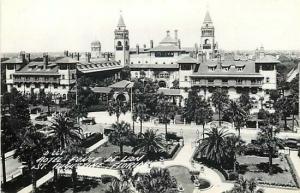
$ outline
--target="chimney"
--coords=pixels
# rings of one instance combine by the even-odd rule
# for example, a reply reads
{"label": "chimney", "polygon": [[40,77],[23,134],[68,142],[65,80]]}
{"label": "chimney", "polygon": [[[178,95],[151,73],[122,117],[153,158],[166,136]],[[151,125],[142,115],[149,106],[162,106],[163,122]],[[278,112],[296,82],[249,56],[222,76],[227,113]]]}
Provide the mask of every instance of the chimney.
{"label": "chimney", "polygon": [[26,60],[25,55],[26,55],[24,51],[21,51],[20,54],[20,59],[21,59],[23,64],[27,63],[26,62],[25,58]]}
{"label": "chimney", "polygon": [[30,53],[27,54],[27,59],[28,63],[31,62]]}
{"label": "chimney", "polygon": [[150,47],[152,50],[153,46],[153,40],[150,40]]}
{"label": "chimney", "polygon": [[174,30],[174,37],[176,41],[178,38],[178,30],[176,30],[178,29]]}
{"label": "chimney", "polygon": [[43,57],[44,68],[45,70],[48,64],[48,55],[49,54],[45,53],[44,52]]}
{"label": "chimney", "polygon": [[86,52],[87,63],[88,62],[90,62],[91,54],[92,53]]}
{"label": "chimney", "polygon": [[75,57],[74,56],[74,53],[71,53],[71,58]]}
{"label": "chimney", "polygon": [[145,50],[146,47],[146,44],[143,45]]}
{"label": "chimney", "polygon": [[181,42],[179,38],[178,40],[178,46],[180,50],[181,48]]}
{"label": "chimney", "polygon": [[139,45],[137,43],[136,48],[136,54],[139,54]]}
{"label": "chimney", "polygon": [[170,31],[168,30],[166,32],[168,38],[170,35]]}
{"label": "chimney", "polygon": [[69,55],[69,54],[68,50],[65,50],[64,52],[64,56],[68,57]]}
{"label": "chimney", "polygon": [[79,51],[76,56],[78,61],[80,60],[80,56]]}

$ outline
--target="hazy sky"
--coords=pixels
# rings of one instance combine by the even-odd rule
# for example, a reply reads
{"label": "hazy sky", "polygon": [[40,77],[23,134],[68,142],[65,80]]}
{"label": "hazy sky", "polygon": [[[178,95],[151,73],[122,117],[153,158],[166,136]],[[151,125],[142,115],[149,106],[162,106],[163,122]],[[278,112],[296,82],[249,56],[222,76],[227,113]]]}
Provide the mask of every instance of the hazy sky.
{"label": "hazy sky", "polygon": [[28,52],[43,51],[62,51],[67,49],[71,51],[90,51],[90,42],[96,39],[101,41],[103,50],[113,50],[113,33],[118,21],[120,10],[122,11],[125,22],[129,30],[130,44],[133,48],[137,43],[149,45],[150,38],[154,40],[154,46],[165,36],[166,30],[171,30],[178,29],[178,34],[183,47],[189,47],[200,42],[200,30],[207,8],[213,20],[216,31],[216,38],[220,48],[228,50],[251,49],[264,45],[265,49],[300,49],[300,0],[1,0],[1,52],[12,52],[24,50]]}

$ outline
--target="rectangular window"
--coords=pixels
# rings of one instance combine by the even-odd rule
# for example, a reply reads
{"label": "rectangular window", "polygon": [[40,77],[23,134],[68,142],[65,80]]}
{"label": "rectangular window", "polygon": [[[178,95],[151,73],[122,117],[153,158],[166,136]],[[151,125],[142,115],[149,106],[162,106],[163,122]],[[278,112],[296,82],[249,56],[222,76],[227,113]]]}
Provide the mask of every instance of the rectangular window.
{"label": "rectangular window", "polygon": [[13,79],[12,73],[11,75],[10,73],[9,79]]}
{"label": "rectangular window", "polygon": [[65,79],[65,75],[62,75],[62,79]]}
{"label": "rectangular window", "polygon": [[58,84],[54,84],[54,88],[57,89],[58,88]]}
{"label": "rectangular window", "polygon": [[266,77],[266,83],[269,83],[270,82],[270,78],[268,77]]}
{"label": "rectangular window", "polygon": [[188,76],[186,76],[184,77],[185,81],[188,81]]}
{"label": "rectangular window", "polygon": [[7,66],[7,70],[14,70],[14,64],[8,64]]}
{"label": "rectangular window", "polygon": [[45,83],[44,88],[48,88],[48,84],[46,84]]}
{"label": "rectangular window", "polygon": [[62,70],[67,70],[67,65],[65,64],[60,64],[60,65],[59,69]]}

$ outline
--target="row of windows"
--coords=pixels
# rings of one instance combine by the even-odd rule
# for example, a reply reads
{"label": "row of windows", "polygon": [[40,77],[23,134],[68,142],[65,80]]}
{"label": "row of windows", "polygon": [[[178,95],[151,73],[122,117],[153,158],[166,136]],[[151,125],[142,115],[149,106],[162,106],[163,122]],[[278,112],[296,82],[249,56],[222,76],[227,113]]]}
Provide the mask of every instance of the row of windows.
{"label": "row of windows", "polygon": [[[144,62],[139,61],[138,60],[138,64],[139,64],[143,63]],[[145,61],[144,63],[146,64],[148,64],[148,61]],[[166,62],[162,62],[162,64],[166,64]],[[172,62],[170,62],[170,64],[175,64]],[[134,64],[134,62],[131,62],[131,64]],[[155,64],[158,64],[158,62],[155,62]]]}
{"label": "row of windows", "polygon": [[[213,67],[208,67],[209,71],[215,71],[217,67],[215,66]],[[237,71],[243,71],[244,67],[236,67]],[[222,67],[222,70],[227,71],[229,71],[230,67]]]}
{"label": "row of windows", "polygon": [[[34,85],[33,83],[33,88],[39,88],[42,86],[39,84],[35,83]],[[53,88],[56,89],[58,88],[58,84],[53,84]],[[31,84],[25,84],[26,89],[27,88],[30,88],[31,86]],[[44,88],[49,88],[49,84],[44,84]],[[66,89],[66,86],[65,85],[61,85],[62,90],[63,89]],[[17,84],[17,87],[20,88],[22,87],[22,84]]]}

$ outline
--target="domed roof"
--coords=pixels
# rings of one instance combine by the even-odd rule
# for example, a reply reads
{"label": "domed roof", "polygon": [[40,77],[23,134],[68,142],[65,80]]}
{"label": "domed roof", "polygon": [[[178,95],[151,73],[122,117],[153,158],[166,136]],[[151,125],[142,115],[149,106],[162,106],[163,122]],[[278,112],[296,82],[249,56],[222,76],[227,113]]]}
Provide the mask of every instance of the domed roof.
{"label": "domed roof", "polygon": [[101,42],[98,40],[96,40],[92,42],[91,41],[91,45],[101,45]]}
{"label": "domed roof", "polygon": [[163,39],[162,40],[160,43],[161,44],[177,44],[178,42],[178,41],[170,36],[170,32],[168,29],[166,37]]}

